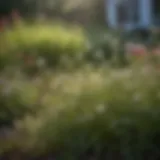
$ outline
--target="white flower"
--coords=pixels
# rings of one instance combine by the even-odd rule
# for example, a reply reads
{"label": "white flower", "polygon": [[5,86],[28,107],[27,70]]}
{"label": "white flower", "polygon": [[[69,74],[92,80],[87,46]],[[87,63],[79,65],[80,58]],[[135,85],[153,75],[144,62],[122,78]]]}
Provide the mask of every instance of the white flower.
{"label": "white flower", "polygon": [[92,45],[88,40],[86,43],[86,48],[90,50],[91,48],[92,50]]}
{"label": "white flower", "polygon": [[99,59],[103,59],[104,57],[104,53],[101,49],[97,51],[96,52],[95,57]]}
{"label": "white flower", "polygon": [[44,58],[39,58],[37,61],[37,65],[40,67],[44,66],[45,65],[45,61]]}
{"label": "white flower", "polygon": [[142,97],[141,94],[135,94],[133,98],[133,99],[135,102],[139,102],[140,101]]}
{"label": "white flower", "polygon": [[96,107],[96,112],[100,114],[104,113],[105,109],[105,105],[103,104],[101,104]]}

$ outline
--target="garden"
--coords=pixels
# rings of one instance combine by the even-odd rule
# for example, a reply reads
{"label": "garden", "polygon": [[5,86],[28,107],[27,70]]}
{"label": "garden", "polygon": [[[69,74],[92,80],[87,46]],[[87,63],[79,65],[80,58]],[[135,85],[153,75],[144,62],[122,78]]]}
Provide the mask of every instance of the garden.
{"label": "garden", "polygon": [[63,23],[59,21],[49,22],[28,22],[23,20],[14,12],[13,17],[14,23],[8,27],[8,22],[5,18],[1,23],[0,27],[1,31],[0,40],[0,155],[1,159],[18,160],[42,159],[67,160],[129,160],[158,160],[160,157],[160,130],[159,126],[160,120],[160,52],[157,39],[155,46],[150,46],[126,42],[122,36],[107,29],[90,29],[74,24]]}

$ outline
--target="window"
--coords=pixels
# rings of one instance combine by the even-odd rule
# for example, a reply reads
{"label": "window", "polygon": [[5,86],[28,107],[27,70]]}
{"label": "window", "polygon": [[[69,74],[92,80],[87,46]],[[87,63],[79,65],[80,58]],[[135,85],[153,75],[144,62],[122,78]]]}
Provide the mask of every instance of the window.
{"label": "window", "polygon": [[159,25],[160,23],[160,0],[153,0],[153,13],[154,23],[155,23]]}
{"label": "window", "polygon": [[127,6],[128,5],[124,2],[126,1],[119,1],[121,2],[117,3],[117,12],[118,16],[117,14],[118,20],[118,22],[119,24],[124,23],[128,20]]}
{"label": "window", "polygon": [[139,9],[139,3],[138,5],[139,0],[130,0],[131,2],[131,7],[130,11],[132,12],[132,16],[131,17],[133,18],[131,18],[133,22],[138,22],[139,20],[139,11],[138,13]]}
{"label": "window", "polygon": [[121,23],[130,22],[138,22],[139,18],[139,11],[138,13],[139,9],[138,10],[139,6],[139,3],[138,5],[139,0],[121,0],[121,2],[120,0],[118,4],[117,2],[117,13],[118,21],[121,25]]}

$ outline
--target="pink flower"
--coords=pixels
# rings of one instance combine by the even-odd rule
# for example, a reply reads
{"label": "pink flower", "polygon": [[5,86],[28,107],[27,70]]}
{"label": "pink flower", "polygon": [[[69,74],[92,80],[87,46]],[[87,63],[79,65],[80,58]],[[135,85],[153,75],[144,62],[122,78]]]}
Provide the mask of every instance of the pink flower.
{"label": "pink flower", "polygon": [[132,50],[132,54],[135,56],[142,56],[146,55],[146,49],[145,48],[137,47]]}
{"label": "pink flower", "polygon": [[146,48],[143,46],[139,46],[141,45],[133,47],[130,51],[130,54],[135,57],[139,57],[146,56],[147,52]]}
{"label": "pink flower", "polygon": [[147,54],[147,50],[145,46],[141,45],[133,44],[129,44],[126,49],[127,49],[127,52],[133,56],[143,56]]}
{"label": "pink flower", "polygon": [[153,50],[152,51],[153,54],[157,56],[157,55],[160,56],[160,47],[159,47],[157,48],[156,48]]}

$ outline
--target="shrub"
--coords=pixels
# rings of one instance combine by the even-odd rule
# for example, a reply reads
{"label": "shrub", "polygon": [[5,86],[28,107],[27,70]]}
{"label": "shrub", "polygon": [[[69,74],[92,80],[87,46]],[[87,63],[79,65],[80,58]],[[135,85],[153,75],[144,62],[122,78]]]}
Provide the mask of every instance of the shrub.
{"label": "shrub", "polygon": [[0,106],[1,104],[0,111],[0,127],[4,126],[5,127],[9,126],[10,127],[13,125],[14,121],[15,121],[22,118],[28,113],[34,113],[37,108],[36,103],[38,95],[38,91],[35,87],[30,84],[25,83],[21,81],[15,80],[10,81],[4,80],[2,78],[1,83],[3,84],[0,89]]}
{"label": "shrub", "polygon": [[111,44],[109,44],[107,40],[103,40],[105,41],[96,42],[95,44],[90,43],[92,44],[90,44],[91,46],[88,51],[87,54],[87,59],[91,61],[92,62],[100,61],[101,62],[105,60],[111,60],[111,57],[112,59],[114,53],[112,52],[114,52],[112,47]]}
{"label": "shrub", "polygon": [[85,37],[82,32],[81,29],[75,27],[67,28],[63,28],[62,26],[58,25],[51,25],[37,24],[29,25],[21,24],[3,33],[1,41],[1,46],[3,46],[0,53],[2,58],[0,59],[4,64],[2,65],[18,64],[25,68],[33,70],[33,69],[37,69],[39,66],[39,59],[42,59],[45,63],[47,67],[56,67],[62,63],[62,59],[67,57],[69,60],[73,60],[73,61],[69,61],[70,63],[74,61],[83,54],[85,50]]}
{"label": "shrub", "polygon": [[100,61],[100,62],[108,60],[112,60],[116,51],[117,43],[117,37],[110,31],[103,28],[93,29],[90,28],[90,30],[86,32],[88,32],[88,36],[89,44],[88,43],[89,48],[87,54],[86,55],[88,60],[92,60],[90,61],[95,62]]}
{"label": "shrub", "polygon": [[118,73],[116,71],[110,74],[108,73],[107,77],[101,86],[96,89],[94,85],[90,88],[85,87],[80,94],[67,95],[68,99],[70,97],[71,101],[67,104],[64,100],[64,93],[62,97],[64,104],[60,105],[62,107],[55,108],[55,105],[53,111],[50,107],[48,114],[44,112],[36,118],[31,118],[28,124],[22,123],[22,128],[26,130],[29,135],[26,139],[30,139],[32,151],[39,151],[40,154],[45,153],[58,153],[58,158],[62,158],[66,157],[76,159],[85,159],[85,156],[93,156],[97,159],[116,159],[118,158],[111,155],[116,155],[124,159],[136,158],[139,159],[145,159],[145,157],[159,156],[157,154],[159,150],[159,139],[156,135],[160,135],[160,130],[158,126],[160,120],[159,117],[159,108],[160,102],[159,93],[160,89],[159,80],[159,72],[151,70],[147,68],[143,68],[138,70],[125,70]]}

